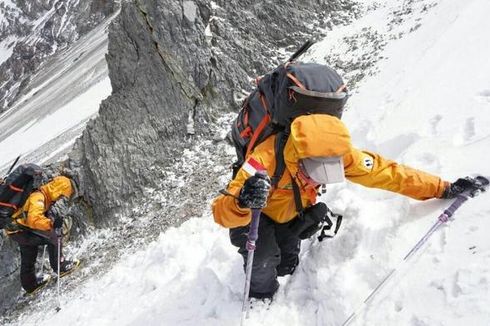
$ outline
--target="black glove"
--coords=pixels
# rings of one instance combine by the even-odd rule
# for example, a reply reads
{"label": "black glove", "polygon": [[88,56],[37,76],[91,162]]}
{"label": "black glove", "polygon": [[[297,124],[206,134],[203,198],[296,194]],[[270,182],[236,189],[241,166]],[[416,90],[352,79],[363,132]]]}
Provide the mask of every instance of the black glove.
{"label": "black glove", "polygon": [[484,177],[478,176],[474,178],[467,176],[468,177],[458,179],[454,182],[449,185],[445,190],[441,198],[446,199],[450,199],[454,198],[463,193],[468,192],[469,195],[472,196],[474,195],[476,191],[485,191],[485,189],[488,184],[488,180]]}
{"label": "black glove", "polygon": [[54,220],[53,224],[53,228],[56,229],[61,229],[63,225],[63,218],[61,217],[56,217]]}
{"label": "black glove", "polygon": [[240,192],[238,199],[238,205],[242,208],[263,208],[266,206],[268,194],[271,187],[271,179],[265,174],[257,173],[253,176],[252,176],[246,180],[243,187]]}

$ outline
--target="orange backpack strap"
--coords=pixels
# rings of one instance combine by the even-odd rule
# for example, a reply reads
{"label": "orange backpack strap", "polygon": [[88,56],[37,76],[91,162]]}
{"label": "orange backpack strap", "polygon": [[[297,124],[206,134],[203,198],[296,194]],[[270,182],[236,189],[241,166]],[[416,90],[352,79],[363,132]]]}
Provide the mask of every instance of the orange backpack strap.
{"label": "orange backpack strap", "polygon": [[247,148],[246,155],[247,158],[251,151],[254,147],[258,139],[265,127],[269,124],[270,120],[270,116],[269,115],[265,115],[257,127],[257,128],[254,132],[252,137]]}

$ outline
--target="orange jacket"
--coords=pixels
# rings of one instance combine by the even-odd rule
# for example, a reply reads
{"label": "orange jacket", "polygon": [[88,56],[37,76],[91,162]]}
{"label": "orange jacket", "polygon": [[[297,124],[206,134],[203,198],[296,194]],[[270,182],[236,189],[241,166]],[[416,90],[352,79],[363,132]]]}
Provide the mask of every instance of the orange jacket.
{"label": "orange jacket", "polygon": [[[291,125],[291,133],[284,150],[286,169],[276,188],[271,190],[268,197],[267,206],[261,211],[277,223],[287,223],[297,215],[292,186],[292,177],[296,180],[300,190],[303,207],[308,207],[316,202],[317,189],[305,184],[298,175],[298,163],[300,159],[310,157],[343,156],[345,177],[351,181],[369,187],[378,188],[396,192],[417,199],[422,200],[441,197],[448,183],[435,176],[386,159],[377,154],[352,147],[348,130],[340,120],[328,115],[315,114],[297,117]],[[235,197],[227,195],[219,195],[212,204],[212,209],[215,222],[225,227],[230,228],[244,226],[250,223],[251,215],[251,210],[239,207]],[[274,150],[275,134],[257,146],[249,156],[262,164],[266,169],[269,176],[273,175],[276,163]],[[242,167],[227,188],[229,193],[238,197],[245,180],[251,176]]]}
{"label": "orange jacket", "polygon": [[66,177],[62,176],[58,176],[51,181],[40,187],[38,191],[33,192],[26,201],[23,207],[16,212],[13,216],[16,223],[34,230],[47,231],[51,231],[53,223],[51,219],[45,216],[45,214],[53,203],[64,196],[69,198],[73,192],[72,186],[70,180]]}

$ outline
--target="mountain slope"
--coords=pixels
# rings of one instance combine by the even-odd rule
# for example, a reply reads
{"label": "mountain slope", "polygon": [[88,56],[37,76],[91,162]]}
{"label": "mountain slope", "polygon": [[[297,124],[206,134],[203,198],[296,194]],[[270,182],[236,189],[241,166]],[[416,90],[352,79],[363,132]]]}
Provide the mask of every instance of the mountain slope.
{"label": "mountain slope", "polygon": [[0,114],[12,106],[15,102],[30,85],[30,78],[43,67],[47,59],[67,48],[74,42],[86,34],[117,10],[117,3],[112,0],[92,0],[88,1],[68,0],[53,1],[49,0],[8,0],[0,2]]}
{"label": "mountain slope", "polygon": [[[490,87],[488,80],[490,45],[485,41],[490,25],[484,14],[490,10],[490,4],[486,0],[454,1],[365,2],[372,9],[352,25],[334,30],[325,41],[312,50],[308,59],[318,61],[342,59],[337,68],[358,82],[344,119],[352,132],[354,144],[372,150],[398,161],[440,175],[449,180],[475,172],[490,176],[490,168],[486,162],[490,139],[488,130],[490,103]],[[42,305],[16,322],[20,325],[234,325],[239,324],[243,283],[242,260],[228,241],[228,232],[214,224],[208,207],[180,227],[167,230],[146,248],[126,256],[107,274],[90,280],[77,289],[63,294],[63,309],[56,315],[53,310],[54,291],[47,292]],[[336,238],[328,242],[308,241],[303,242],[300,265],[294,275],[281,280],[281,287],[271,307],[254,309],[247,325],[340,325],[398,263],[423,235],[450,201],[437,200],[418,202],[400,196],[347,183],[330,187],[321,199],[345,217],[344,225]],[[441,228],[415,258],[371,302],[352,324],[361,325],[485,325],[489,323],[490,245],[486,232],[490,227],[488,193],[463,205],[447,228]],[[197,144],[175,163],[192,166],[200,150]],[[232,160],[233,150],[223,142],[212,145]],[[225,185],[229,175],[226,167],[218,164],[213,170],[222,174],[221,183]],[[366,67],[358,64],[357,57],[362,55],[373,56]],[[185,188],[186,178],[176,183]],[[392,25],[394,19],[402,20],[398,25]],[[210,189],[209,201],[216,189]],[[166,214],[160,210],[149,214]]]}

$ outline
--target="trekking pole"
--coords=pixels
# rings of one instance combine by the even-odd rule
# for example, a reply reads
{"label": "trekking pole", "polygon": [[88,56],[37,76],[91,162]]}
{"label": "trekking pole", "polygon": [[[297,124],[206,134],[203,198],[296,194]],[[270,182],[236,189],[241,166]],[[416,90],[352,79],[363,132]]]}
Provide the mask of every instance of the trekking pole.
{"label": "trekking pole", "polygon": [[246,246],[248,252],[246,269],[246,273],[244,295],[242,309],[241,325],[244,325],[244,319],[248,318],[249,312],[249,294],[251,279],[252,269],[255,247],[255,243],[258,238],[258,226],[259,226],[261,210],[259,209],[252,209],[252,218],[248,235]]}
{"label": "trekking pole", "polygon": [[365,309],[367,305],[383,287],[396,273],[402,265],[406,264],[409,259],[415,254],[436,230],[443,224],[449,221],[459,207],[470,198],[477,196],[481,192],[486,191],[487,187],[488,189],[489,179],[480,176],[476,178],[481,184],[473,189],[472,189],[457,196],[455,201],[439,216],[437,221],[417,243],[406,255],[397,267],[393,268],[360,305],[344,322],[342,326],[348,325]]}
{"label": "trekking pole", "polygon": [[55,230],[57,238],[57,301],[58,305],[56,309],[57,312],[61,310],[60,288],[60,275],[61,247],[61,240],[62,236],[61,232],[61,228],[59,228]]}

